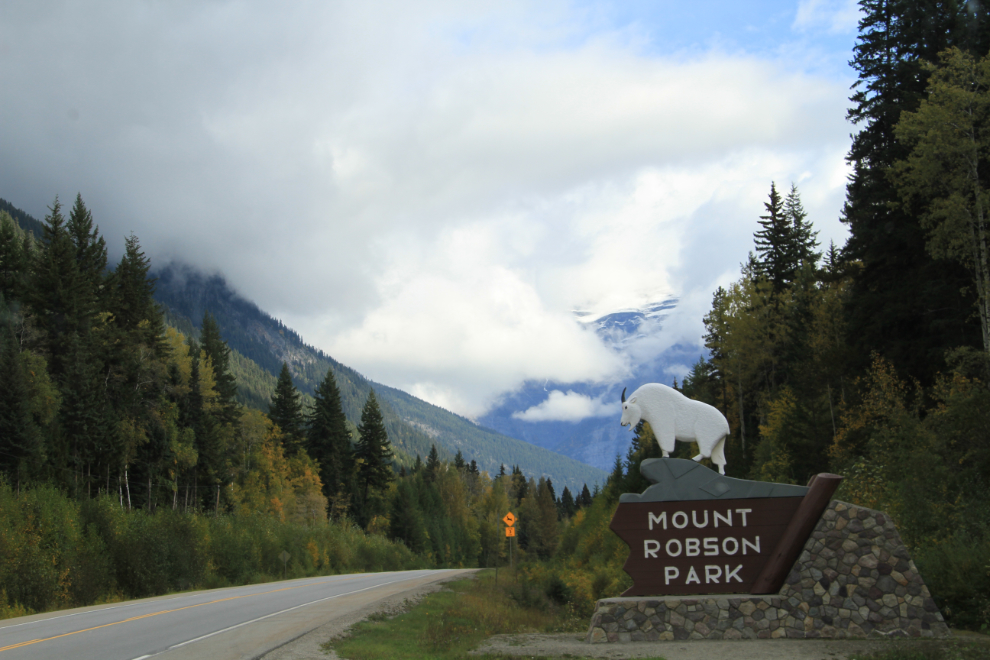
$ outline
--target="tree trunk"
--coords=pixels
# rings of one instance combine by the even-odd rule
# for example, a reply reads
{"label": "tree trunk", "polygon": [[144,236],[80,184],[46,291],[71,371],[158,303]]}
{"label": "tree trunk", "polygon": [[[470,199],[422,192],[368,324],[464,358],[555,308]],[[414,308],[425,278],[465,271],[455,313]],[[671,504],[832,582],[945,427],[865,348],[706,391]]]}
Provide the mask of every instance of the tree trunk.
{"label": "tree trunk", "polygon": [[128,511],[132,511],[132,504],[130,491],[129,486],[128,470],[125,466],[125,485],[127,494],[128,506]]}
{"label": "tree trunk", "polygon": [[745,422],[744,404],[743,393],[741,378],[741,373],[738,377],[739,399],[740,438],[741,442],[742,456],[745,461],[746,458],[746,445]]}

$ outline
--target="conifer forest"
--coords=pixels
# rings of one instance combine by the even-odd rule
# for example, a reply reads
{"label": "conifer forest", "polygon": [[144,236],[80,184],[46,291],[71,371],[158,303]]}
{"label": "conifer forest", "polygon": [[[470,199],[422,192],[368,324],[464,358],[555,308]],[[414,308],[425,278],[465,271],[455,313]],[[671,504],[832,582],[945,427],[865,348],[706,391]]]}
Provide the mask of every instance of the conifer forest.
{"label": "conifer forest", "polygon": [[[40,228],[12,207],[0,211],[0,617],[189,589],[276,579],[284,569],[278,553],[289,550],[291,576],[453,566],[505,566],[510,558],[502,517],[511,510],[518,520],[513,554],[522,578],[548,598],[589,616],[597,598],[617,595],[631,584],[621,568],[629,549],[607,527],[621,494],[645,489],[639,463],[660,453],[649,426],[641,422],[627,455],[617,457],[607,483],[574,492],[505,464],[497,475],[458,455],[406,456],[391,443],[374,389],[356,418],[348,420],[332,370],[304,401],[284,363],[269,400],[239,398],[232,352],[208,310],[195,330],[178,328],[155,302],[151,263],[134,234],[125,239],[121,261],[112,264],[96,221],[80,194],[68,208],[56,197]],[[990,4],[928,0],[862,0],[863,16],[851,64],[858,77],[847,110],[853,133],[843,220],[850,234],[845,245],[822,245],[794,183],[768,180],[749,256],[734,282],[715,291],[704,321],[704,354],[675,388],[722,411],[732,428],[726,446],[728,476],[803,485],[821,471],[845,476],[836,498],[890,513],[949,624],[976,630],[990,622]],[[677,457],[693,457],[696,449],[678,444]]]}

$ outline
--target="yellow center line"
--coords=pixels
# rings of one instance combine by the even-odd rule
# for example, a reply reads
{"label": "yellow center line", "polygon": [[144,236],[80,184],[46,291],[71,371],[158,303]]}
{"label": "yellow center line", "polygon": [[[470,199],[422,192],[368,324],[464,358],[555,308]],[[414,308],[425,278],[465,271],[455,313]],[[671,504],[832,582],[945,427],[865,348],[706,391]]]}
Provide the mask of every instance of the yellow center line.
{"label": "yellow center line", "polygon": [[[323,584],[326,582],[319,582],[256,593],[224,598],[202,603],[171,609],[164,610],[143,615],[128,618],[123,620],[53,636],[45,638],[41,638],[10,645],[0,648],[1,652],[61,638],[143,619],[163,614],[171,613],[193,608],[249,597],[264,595]],[[345,582],[355,578],[345,578],[339,582]]]}

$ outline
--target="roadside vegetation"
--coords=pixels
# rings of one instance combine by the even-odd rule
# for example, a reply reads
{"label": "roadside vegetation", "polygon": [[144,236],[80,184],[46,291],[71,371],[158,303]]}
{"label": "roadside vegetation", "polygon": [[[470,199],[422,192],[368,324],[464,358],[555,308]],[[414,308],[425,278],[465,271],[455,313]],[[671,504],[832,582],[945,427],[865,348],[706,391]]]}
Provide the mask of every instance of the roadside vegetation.
{"label": "roadside vegetation", "polygon": [[[0,619],[77,606],[152,596],[175,591],[230,586],[321,575],[422,568],[425,561],[403,545],[379,535],[370,535],[348,521],[332,524],[283,521],[275,516],[251,513],[233,517],[163,509],[151,514],[126,508],[109,496],[77,501],[47,485],[18,494],[6,485],[0,485]],[[280,556],[284,550],[291,556],[284,564]]]}
{"label": "roadside vegetation", "polygon": [[351,629],[344,637],[328,642],[324,648],[331,648],[341,657],[350,660],[370,660],[384,658],[416,659],[421,658],[442,659],[465,658],[468,652],[494,634],[527,633],[586,632],[587,622],[567,606],[554,603],[541,591],[533,590],[526,581],[520,580],[513,570],[500,569],[497,582],[494,570],[482,571],[477,578],[454,581],[446,584],[444,590],[427,595],[420,603],[395,616],[374,615]]}

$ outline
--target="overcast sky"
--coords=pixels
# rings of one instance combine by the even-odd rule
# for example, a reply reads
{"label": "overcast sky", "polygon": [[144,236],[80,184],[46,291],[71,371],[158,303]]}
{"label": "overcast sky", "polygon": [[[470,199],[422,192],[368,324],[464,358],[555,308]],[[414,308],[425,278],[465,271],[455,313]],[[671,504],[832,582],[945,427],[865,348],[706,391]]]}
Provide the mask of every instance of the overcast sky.
{"label": "overcast sky", "polygon": [[0,9],[0,196],[41,219],[56,194],[68,205],[80,191],[117,257],[132,230],[157,265],[176,259],[223,273],[235,289],[300,332],[305,340],[371,377],[471,417],[526,379],[573,381],[619,379],[628,366],[573,320],[575,308],[602,314],[678,295],[682,303],[667,325],[667,342],[699,343],[714,287],[737,279],[772,180],[785,191],[794,181],[824,244],[846,242],[840,217],[851,126],[845,120],[858,12],[851,0],[538,2],[396,1],[282,3],[207,1],[58,2],[5,0]]}

